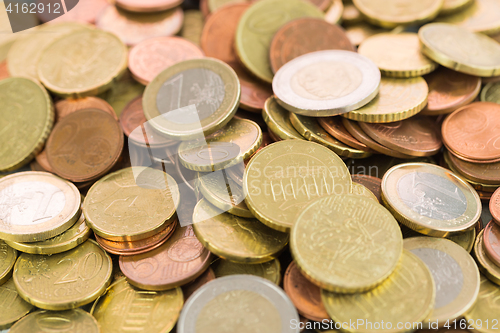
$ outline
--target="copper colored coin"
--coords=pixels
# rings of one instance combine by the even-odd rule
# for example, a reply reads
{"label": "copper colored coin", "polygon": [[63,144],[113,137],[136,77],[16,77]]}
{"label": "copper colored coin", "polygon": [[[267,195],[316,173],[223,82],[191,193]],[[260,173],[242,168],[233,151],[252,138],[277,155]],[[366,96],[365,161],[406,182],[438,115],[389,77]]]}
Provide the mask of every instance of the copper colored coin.
{"label": "copper colored coin", "polygon": [[215,279],[216,277],[214,271],[209,267],[204,273],[195,280],[190,283],[183,286],[182,287],[185,302],[196,290],[197,290],[202,286],[207,283]]}
{"label": "copper colored coin", "polygon": [[319,8],[320,9],[324,11],[325,11],[328,9],[332,2],[332,0],[306,0],[309,2],[313,4]]}
{"label": "copper colored coin", "polygon": [[6,78],[10,77],[10,74],[8,70],[6,61],[0,63],[0,80],[6,79]]}
{"label": "copper colored coin", "polygon": [[200,10],[202,13],[205,19],[207,19],[210,14],[210,10],[208,4],[208,0],[201,0],[198,2],[200,2],[199,6]]}
{"label": "copper colored coin", "polygon": [[54,104],[57,117],[58,121],[62,119],[68,115],[75,112],[79,110],[87,109],[91,108],[105,111],[111,115],[117,120],[118,120],[115,112],[113,108],[109,103],[104,100],[100,98],[94,97],[83,97],[85,98],[69,99],[63,99]]}
{"label": "copper colored coin", "polygon": [[292,21],[282,26],[275,34],[270,45],[270,62],[272,71],[275,73],[286,63],[304,54],[317,51],[338,49],[340,50],[355,51],[354,47],[347,36],[344,30],[340,26],[331,24],[322,19],[314,18],[301,18]]}
{"label": "copper colored coin", "polygon": [[483,84],[491,83],[495,83],[500,82],[500,76],[495,76],[491,77],[482,77],[481,79]]}
{"label": "copper colored coin", "polygon": [[282,139],[277,135],[273,132],[272,131],[272,130],[268,128],[268,132],[271,139],[275,142],[281,141]]}
{"label": "copper colored coin", "polygon": [[133,12],[148,13],[161,11],[173,8],[182,4],[183,0],[150,0],[146,1],[142,0],[115,0],[115,4],[120,7],[126,10]]}
{"label": "copper colored coin", "polygon": [[484,235],[483,233],[484,241],[484,245],[485,251],[488,256],[496,265],[500,267],[500,226],[492,220],[488,224],[484,230]]}
{"label": "copper colored coin", "polygon": [[489,209],[492,216],[496,223],[497,222],[500,226],[500,189],[497,189],[492,195],[489,204]]}
{"label": "copper colored coin", "polygon": [[376,196],[379,202],[383,202],[381,200],[381,184],[382,180],[379,178],[367,175],[357,174],[353,174],[351,177],[353,182],[364,185],[367,188]]}
{"label": "copper colored coin", "polygon": [[434,120],[425,116],[415,116],[404,120],[390,123],[359,123],[361,129],[373,139],[379,143],[389,148],[411,156],[432,156],[439,152],[443,144]]}
{"label": "copper colored coin", "polygon": [[171,66],[179,62],[186,60],[200,58],[204,57],[202,50],[196,45],[186,39],[178,37],[158,37],[145,40],[132,48],[129,53],[129,68],[134,78],[139,82],[146,85],[156,77],[161,72]]}
{"label": "copper colored coin", "polygon": [[496,185],[500,185],[500,163],[491,163],[481,164],[468,162],[463,160],[448,152],[445,152],[448,160],[456,170],[466,178],[479,183],[485,184]]}
{"label": "copper colored coin", "polygon": [[357,122],[344,118],[342,118],[342,122],[346,129],[351,135],[364,144],[373,150],[379,153],[389,156],[404,159],[410,159],[415,157],[405,154],[401,153],[395,150],[389,148],[380,144],[374,140],[363,131]]}
{"label": "copper colored coin", "polygon": [[130,283],[142,289],[151,290],[165,290],[184,285],[194,280],[206,270],[210,264],[211,253],[199,242],[195,235],[191,226],[177,228],[173,235],[160,247],[150,252],[144,254],[133,256],[120,256],[119,262],[120,268]]}
{"label": "copper colored coin", "polygon": [[454,151],[450,149],[450,147],[446,145],[446,142],[444,142],[445,147],[447,148],[449,153],[457,158],[462,160],[466,162],[478,164],[491,164],[495,163],[500,162],[500,158],[498,158],[491,160],[478,160],[469,158],[459,154]]}
{"label": "copper colored coin", "polygon": [[299,314],[310,320],[321,322],[322,320],[330,318],[327,313],[321,298],[321,289],[306,278],[300,271],[294,261],[288,267],[285,273],[283,283],[283,288],[297,309]]}
{"label": "copper colored coin", "polygon": [[126,256],[142,254],[153,250],[165,243],[175,230],[178,223],[176,220],[165,228],[153,236],[142,240],[136,241],[113,241],[105,239],[97,235],[95,235],[96,240],[102,248],[108,252],[113,254]]}
{"label": "copper colored coin", "polygon": [[123,149],[124,139],[123,132],[117,121],[107,112],[96,109],[85,109],[69,114],[56,124],[51,133],[46,145],[47,158],[55,174],[74,182],[84,182],[98,178],[110,170],[117,162]]}
{"label": "copper colored coin", "polygon": [[335,138],[341,142],[349,146],[360,150],[367,151],[372,151],[372,150],[355,138],[349,133],[345,127],[342,122],[342,118],[337,116],[332,117],[328,117],[318,118],[318,122],[323,128],[327,132]]}
{"label": "copper colored coin", "polygon": [[485,192],[477,190],[476,191],[478,194],[481,200],[486,201],[488,201],[489,202],[491,198],[493,193],[489,192]]}
{"label": "copper colored coin", "polygon": [[424,115],[437,115],[450,113],[461,107],[470,103],[476,98],[480,91],[481,85],[481,78],[461,73],[443,67],[433,72],[424,76],[429,88],[428,99],[428,104],[420,113]]}
{"label": "copper colored coin", "polygon": [[457,155],[464,157],[466,159],[488,162],[492,162],[500,159],[500,105],[495,103],[487,102],[476,102],[463,107],[455,111],[444,120],[442,127],[443,140],[447,147]]}
{"label": "copper colored coin", "polygon": [[[61,15],[54,19],[54,12],[57,8],[53,0],[36,0],[37,4],[41,3],[44,4],[45,11],[35,10],[39,19],[43,22],[57,23],[62,22],[77,22],[94,24],[97,17],[103,9],[109,5],[108,0],[92,0],[70,1],[77,4],[70,10],[68,7],[70,2],[66,3],[67,12],[63,15]],[[51,13],[50,9],[50,5],[53,5]],[[60,12],[63,12],[62,6]]]}
{"label": "copper colored coin", "polygon": [[233,45],[237,26],[242,15],[251,5],[247,3],[226,5],[215,12],[207,19],[202,32],[201,41],[201,46],[206,56],[216,58],[225,62],[231,66],[235,71],[239,78],[241,86],[241,94],[240,107],[252,112],[260,112],[264,106],[265,101],[272,95],[272,90],[270,86],[259,81],[250,76],[239,62]]}
{"label": "copper colored coin", "polygon": [[52,172],[53,174],[53,171],[48,161],[46,151],[44,148],[35,158],[36,160],[43,169],[48,172]]}

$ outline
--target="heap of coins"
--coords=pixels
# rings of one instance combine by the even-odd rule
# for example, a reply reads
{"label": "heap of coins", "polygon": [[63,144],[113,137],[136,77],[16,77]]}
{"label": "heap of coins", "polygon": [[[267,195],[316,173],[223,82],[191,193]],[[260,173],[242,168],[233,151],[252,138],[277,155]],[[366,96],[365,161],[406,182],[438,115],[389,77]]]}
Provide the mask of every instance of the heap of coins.
{"label": "heap of coins", "polygon": [[[17,332],[308,333],[345,331],[354,333],[456,330],[489,333],[500,331],[500,29],[500,0],[89,0],[65,5],[65,14],[54,19],[45,0],[32,11],[17,13],[35,28],[11,34],[7,15],[0,18],[0,328]],[[9,15],[18,7],[6,4]]]}

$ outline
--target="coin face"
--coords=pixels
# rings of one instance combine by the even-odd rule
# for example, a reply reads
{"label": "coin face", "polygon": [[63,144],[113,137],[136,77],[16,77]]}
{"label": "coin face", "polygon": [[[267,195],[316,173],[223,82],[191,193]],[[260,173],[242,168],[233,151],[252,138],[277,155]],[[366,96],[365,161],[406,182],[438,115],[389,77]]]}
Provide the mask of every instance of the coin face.
{"label": "coin face", "polygon": [[5,302],[2,302],[0,306],[0,329],[4,329],[8,328],[15,322],[23,317],[31,311],[35,307],[22,299],[19,295],[15,285],[13,279],[9,279],[9,280],[0,286],[0,294]]}
{"label": "coin face", "polygon": [[495,264],[489,257],[486,253],[486,247],[484,243],[484,230],[479,233],[479,234],[476,240],[474,248],[474,255],[477,260],[478,266],[481,272],[490,280],[498,285],[500,284],[500,267]]}
{"label": "coin face", "polygon": [[145,12],[149,13],[150,12],[155,13],[153,12],[158,12],[173,8],[181,4],[182,4],[182,0],[155,0],[146,2],[138,0],[117,0],[116,5],[126,10],[133,12],[141,12],[139,13]]}
{"label": "coin face", "polygon": [[493,82],[486,84],[482,90],[481,91],[481,101],[498,103],[496,102],[500,101],[500,84],[496,82]]}
{"label": "coin face", "polygon": [[500,4],[493,0],[474,0],[476,1],[455,0],[455,2],[465,2],[468,7],[451,15],[441,16],[436,20],[439,22],[445,22],[460,26],[470,31],[483,33],[487,35],[492,35],[496,33],[500,30],[500,25],[498,21],[500,17]]}
{"label": "coin face", "polygon": [[62,333],[79,332],[98,333],[100,332],[98,323],[90,314],[80,309],[57,312],[43,311],[36,311],[26,316],[17,322],[9,331],[13,333],[17,332],[21,333],[25,332],[40,333],[46,332],[52,330],[56,330]]}
{"label": "coin face", "polygon": [[4,283],[10,279],[13,267],[17,258],[17,251],[11,247],[6,244],[3,240],[0,240],[0,285]]}
{"label": "coin face", "polygon": [[447,15],[461,11],[464,8],[470,5],[474,1],[468,0],[444,0],[444,1],[439,13],[441,15]]}
{"label": "coin face", "polygon": [[404,242],[404,248],[408,250],[421,259],[428,267],[433,277],[436,289],[436,295],[434,308],[427,320],[429,322],[437,322],[443,326],[446,321],[460,317],[472,307],[478,295],[480,283],[480,277],[479,272],[473,258],[460,246],[449,240],[440,238],[424,237],[407,238]]}
{"label": "coin face", "polygon": [[292,227],[298,215],[313,200],[324,195],[350,193],[351,189],[351,181],[348,169],[340,157],[329,149],[318,144],[301,140],[285,140],[270,145],[260,151],[250,160],[245,171],[243,183],[244,192],[246,195],[245,202],[257,219],[272,228],[282,231],[287,231]]}
{"label": "coin face", "polygon": [[[246,275],[234,275],[216,279],[202,286],[186,303],[181,313],[177,326],[178,332],[183,333],[191,332],[208,333],[216,332],[227,333],[239,331],[243,332],[282,333],[296,333],[298,330],[292,328],[291,322],[299,322],[297,311],[283,290],[268,280],[258,277]],[[221,321],[225,323],[221,328]]]}
{"label": "coin face", "polygon": [[369,190],[368,188],[361,184],[354,182],[352,184],[352,191],[351,193],[359,196],[363,196],[373,200],[377,202],[379,202],[377,198],[374,193]]}
{"label": "coin face", "polygon": [[285,64],[276,74],[273,80],[273,90],[277,98],[278,103],[291,112],[307,116],[319,117],[336,115],[356,109],[368,103],[377,95],[380,81],[380,71],[372,61],[365,57],[353,52],[340,50],[327,50],[314,52],[300,56]]}
{"label": "coin face", "polygon": [[490,200],[489,205],[489,209],[491,214],[496,221],[500,221],[500,190],[498,190],[494,192]]}
{"label": "coin face", "polygon": [[[13,279],[21,297],[37,307],[48,310],[63,310],[72,309],[93,302],[110,284],[112,273],[112,260],[93,240],[89,240],[79,246],[69,251],[51,256],[35,255],[23,253],[17,261],[13,275]],[[68,272],[74,272],[70,276]]]}
{"label": "coin face", "polygon": [[20,172],[0,179],[0,200],[3,204],[3,208],[0,213],[0,235],[4,240],[23,242],[35,242],[51,238],[63,232],[72,226],[79,217],[81,199],[79,191],[74,185],[46,172]]}
{"label": "coin face", "polygon": [[393,212],[400,222],[414,230],[428,235],[442,237],[451,232],[459,232],[472,229],[479,218],[481,210],[481,203],[475,190],[461,178],[448,170],[435,165],[424,163],[404,163],[394,167],[385,173],[382,182],[382,198],[386,206]]}
{"label": "coin face", "polygon": [[144,113],[150,124],[168,138],[180,140],[189,140],[198,138],[212,133],[226,125],[236,112],[240,96],[240,87],[237,75],[228,65],[218,60],[205,58],[189,60],[175,64],[162,72],[147,86],[143,99]]}
{"label": "coin face", "polygon": [[269,130],[271,130],[274,135],[283,140],[290,139],[298,139],[302,140],[304,139],[297,131],[293,126],[290,121],[289,112],[278,104],[275,97],[273,96],[267,99],[263,110],[262,115],[267,126]]}
{"label": "coin face", "polygon": [[477,329],[481,329],[482,332],[489,333],[495,332],[499,329],[493,328],[489,324],[487,328],[478,323],[493,322],[494,323],[500,310],[500,306],[496,301],[497,297],[500,296],[500,287],[497,285],[489,281],[485,276],[481,275],[480,290],[477,300],[471,311],[465,314],[465,319],[471,322],[473,327]]}
{"label": "coin face", "polygon": [[484,231],[484,248],[487,255],[495,264],[500,265],[500,226],[493,221],[490,221],[486,227]]}
{"label": "coin face", "polygon": [[237,263],[222,259],[220,259],[215,264],[214,271],[217,278],[231,275],[244,274],[258,276],[266,279],[278,285],[280,284],[281,278],[281,268],[280,263],[278,259],[274,259],[270,261],[258,264],[253,264]]}

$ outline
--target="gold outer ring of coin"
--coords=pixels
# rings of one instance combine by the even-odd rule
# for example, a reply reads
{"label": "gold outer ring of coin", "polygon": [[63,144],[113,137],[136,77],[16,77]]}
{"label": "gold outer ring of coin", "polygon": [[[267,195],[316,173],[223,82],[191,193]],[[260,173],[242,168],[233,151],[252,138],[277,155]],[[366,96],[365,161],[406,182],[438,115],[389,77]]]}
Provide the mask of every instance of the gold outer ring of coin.
{"label": "gold outer ring of coin", "polygon": [[[270,131],[275,135],[282,140],[291,139],[297,139],[302,140],[304,139],[295,129],[291,124],[289,118],[289,111],[281,107],[277,102],[276,97],[272,96],[266,100],[264,107],[262,111],[262,116],[264,120]],[[280,124],[280,122],[284,122],[284,124]]]}
{"label": "gold outer ring of coin", "polygon": [[490,324],[498,320],[498,313],[500,313],[500,307],[498,304],[498,296],[500,292],[500,287],[489,280],[483,275],[481,275],[480,289],[477,301],[473,308],[464,316],[468,324],[468,329],[473,328],[472,332],[491,333],[498,333],[498,324],[494,328]]}
{"label": "gold outer ring of coin", "polygon": [[0,264],[4,267],[0,267],[1,271],[0,272],[0,286],[5,283],[11,278],[12,274],[13,268],[17,259],[17,251],[13,248],[8,245],[7,242],[0,240],[0,250],[3,257]]}
{"label": "gold outer ring of coin", "polygon": [[474,255],[477,260],[480,271],[490,280],[496,284],[500,286],[500,268],[493,262],[491,260],[487,255],[485,251],[484,244],[484,230],[482,230],[477,237],[475,242],[474,249]]}
{"label": "gold outer ring of coin", "polygon": [[[386,172],[382,180],[382,188],[381,195],[384,206],[394,215],[399,222],[420,233],[426,235],[438,237],[445,237],[454,232],[465,232],[473,228],[479,219],[481,212],[481,201],[476,191],[464,180],[449,170],[439,166],[426,163],[405,163],[394,166]],[[445,220],[435,219],[420,214],[409,207],[399,196],[397,187],[400,183],[400,180],[404,177],[416,172],[431,174],[434,181],[439,177],[447,180],[457,187],[465,197],[466,203],[464,212],[459,216],[453,219],[449,219],[447,225],[452,225],[460,223],[458,227],[454,226],[450,227],[443,225]],[[427,183],[433,182],[427,179]],[[434,223],[440,225],[430,225]]]}

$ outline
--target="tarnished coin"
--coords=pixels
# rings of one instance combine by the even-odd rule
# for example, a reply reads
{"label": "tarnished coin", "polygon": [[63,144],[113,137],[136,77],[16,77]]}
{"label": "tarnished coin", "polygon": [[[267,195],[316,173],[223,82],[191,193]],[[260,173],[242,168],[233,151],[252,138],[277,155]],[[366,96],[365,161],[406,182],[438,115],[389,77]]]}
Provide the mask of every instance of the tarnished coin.
{"label": "tarnished coin", "polygon": [[195,207],[193,215],[193,227],[196,235],[202,244],[215,254],[224,259],[240,263],[262,263],[274,259],[283,249],[287,245],[289,238],[288,234],[277,231],[266,226],[255,219],[249,219],[243,218],[224,212],[202,199]]}
{"label": "tarnished coin", "polygon": [[[324,14],[315,6],[305,1],[297,0],[269,0],[255,3],[247,10],[241,18],[236,31],[235,44],[235,48],[239,58],[244,65],[250,72],[263,81],[270,83],[273,81],[273,74],[270,67],[269,52],[271,42],[274,35],[282,25],[290,21],[303,17],[323,18]],[[276,15],[279,11],[280,15]]]}
{"label": "tarnished coin", "polygon": [[483,236],[484,238],[483,243],[484,241],[484,247],[486,254],[496,265],[500,267],[500,226],[492,220],[488,224],[484,230]]}
{"label": "tarnished coin", "polygon": [[240,86],[237,75],[227,64],[215,59],[206,58],[188,60],[176,64],[166,69],[153,79],[146,89],[143,98],[144,113],[151,126],[169,138],[179,140],[192,140],[212,133],[225,126],[236,112],[240,97]]}
{"label": "tarnished coin", "polygon": [[64,99],[57,102],[54,105],[57,118],[58,121],[70,114],[80,110],[91,108],[105,111],[111,115],[117,120],[117,116],[113,108],[109,103],[102,99],[97,97],[89,96],[90,97]]}
{"label": "tarnished coin", "polygon": [[191,226],[177,228],[173,235],[160,247],[152,251],[143,254],[131,256],[120,256],[120,268],[131,284],[146,290],[166,290],[184,285],[194,280],[204,272],[210,264],[211,254],[198,240],[195,235]]}
{"label": "tarnished coin", "polygon": [[279,260],[275,259],[270,261],[258,264],[249,264],[237,263],[222,259],[220,259],[215,263],[213,265],[215,274],[217,278],[225,276],[241,274],[245,274],[258,276],[266,279],[276,284],[276,285],[280,285],[281,279],[281,266]]}
{"label": "tarnished coin", "polygon": [[[248,275],[233,275],[216,279],[204,285],[196,292],[190,298],[186,303],[181,313],[177,326],[177,333],[184,333],[195,332],[199,333],[228,332],[236,332],[249,327],[256,332],[277,333],[298,333],[298,328],[294,329],[291,324],[300,322],[297,311],[283,290],[268,280],[259,277]],[[222,330],[220,325],[224,323]]]}
{"label": "tarnished coin", "polygon": [[160,73],[167,68],[181,61],[199,58],[203,58],[204,55],[200,48],[191,42],[182,38],[176,37],[159,37],[155,38],[150,38],[136,45],[130,50],[128,59],[130,71],[135,79],[142,84],[146,85],[150,82]]}
{"label": "tarnished coin", "polygon": [[284,25],[277,31],[272,40],[270,46],[270,64],[273,72],[275,73],[286,63],[301,55],[316,51],[337,49],[351,51],[355,50],[353,46],[344,31],[340,26],[331,24],[322,19],[318,18],[307,17],[294,20]]}
{"label": "tarnished coin", "polygon": [[22,333],[26,332],[37,333],[44,333],[48,331],[56,331],[59,333],[71,333],[76,332],[99,333],[100,329],[96,319],[86,312],[80,309],[54,312],[50,311],[36,311],[26,316],[17,322],[10,330],[11,333]]}
{"label": "tarnished coin", "polygon": [[472,327],[482,333],[494,333],[498,332],[498,327],[491,324],[494,323],[498,320],[498,314],[500,310],[500,306],[497,302],[497,300],[500,295],[500,286],[496,285],[492,283],[481,274],[480,291],[476,303],[469,312],[464,315],[468,323],[470,321]]}
{"label": "tarnished coin", "polygon": [[125,71],[127,64],[127,50],[125,45],[113,34],[97,29],[84,29],[61,37],[44,49],[38,64],[38,75],[40,80],[47,89],[59,95],[67,97],[80,97],[84,95],[94,95],[109,89],[117,78]]}
{"label": "tarnished coin", "polygon": [[[466,3],[461,8],[468,7],[452,14],[438,17],[436,21],[441,22],[449,23],[460,26],[470,31],[483,33],[488,35],[492,35],[500,31],[500,3],[495,0],[453,0],[453,2]],[[445,0],[444,4],[449,1]]]}
{"label": "tarnished coin", "polygon": [[83,182],[95,179],[106,173],[117,163],[123,148],[123,133],[116,119],[107,112],[97,109],[85,109],[68,115],[56,124],[47,142],[46,149],[48,161],[53,172],[64,178],[76,182]]}
{"label": "tarnished coin", "polygon": [[177,8],[166,11],[151,13],[135,13],[122,10],[112,5],[110,5],[101,12],[95,25],[102,30],[111,32],[120,38],[126,45],[133,46],[150,38],[174,35],[179,32],[182,26],[183,16],[183,12],[181,8]]}
{"label": "tarnished coin", "polygon": [[[13,279],[20,296],[28,302],[40,308],[48,310],[64,310],[73,309],[90,303],[102,294],[110,284],[112,275],[112,260],[93,240],[89,240],[70,251],[49,256],[22,253],[14,267]],[[68,275],[68,271],[75,272]]]}
{"label": "tarnished coin", "polygon": [[339,50],[327,50],[314,52],[300,56],[285,64],[276,74],[273,80],[273,90],[279,104],[291,112],[307,116],[319,117],[336,115],[354,110],[363,106],[372,100],[378,93],[380,81],[380,71],[372,61],[365,57],[354,52]]}
{"label": "tarnished coin", "polygon": [[358,53],[365,56],[373,61],[381,71],[383,75],[391,77],[411,77],[420,76],[432,72],[438,65],[421,53],[420,43],[417,33],[401,33],[397,34],[389,33],[381,33],[368,38],[362,42],[358,49]]}
{"label": "tarnished coin", "polygon": [[349,133],[345,127],[342,122],[342,118],[334,116],[335,117],[327,117],[319,118],[318,122],[323,128],[327,132],[331,135],[336,139],[349,146],[360,150],[369,152],[372,150],[355,138]]}
{"label": "tarnished coin", "polygon": [[432,236],[442,237],[454,232],[463,232],[473,228],[479,219],[481,212],[481,202],[475,190],[464,180],[448,170],[435,165],[424,163],[404,163],[394,167],[385,173],[382,182],[382,198],[385,205],[395,215],[399,222],[420,233]]}
{"label": "tarnished coin", "polygon": [[377,199],[377,201],[381,202],[381,184],[382,180],[379,178],[368,175],[360,174],[354,174],[351,176],[353,183],[357,183],[363,185],[374,194]]}
{"label": "tarnished coin", "polygon": [[322,298],[327,312],[335,322],[345,323],[354,322],[361,319],[354,332],[373,332],[373,323],[384,323],[384,329],[379,331],[392,332],[400,331],[396,329],[398,323],[407,323],[420,322],[427,318],[434,306],[435,292],[435,285],[431,273],[422,260],[407,250],[403,250],[400,263],[394,273],[379,286],[365,293],[348,295],[336,294],[322,289]]}
{"label": "tarnished coin", "polygon": [[377,96],[366,105],[355,110],[341,115],[347,118],[363,122],[376,123],[384,123],[397,121],[406,119],[416,114],[424,108],[427,103],[428,90],[428,86],[426,82],[422,77],[406,78],[387,78],[383,77],[380,82],[380,89]]}
{"label": "tarnished coin", "polygon": [[272,132],[272,134],[277,136],[280,140],[293,139],[297,139],[302,140],[304,139],[297,131],[293,126],[290,121],[290,116],[289,111],[283,108],[277,103],[276,98],[273,96],[267,99],[264,107],[262,113],[265,122],[268,127],[268,130]]}
{"label": "tarnished coin", "polygon": [[36,82],[26,78],[10,78],[0,81],[0,99],[2,102],[2,111],[0,114],[0,143],[0,172],[13,170],[21,167],[30,161],[34,156],[40,152],[52,128],[54,120],[54,112],[51,98],[43,86]]}
{"label": "tarnished coin", "polygon": [[353,3],[364,16],[368,22],[386,28],[394,28],[400,25],[419,24],[431,20],[437,16],[443,3],[443,0],[426,0],[422,1],[404,0],[380,0],[376,1],[368,0],[353,0]]}
{"label": "tarnished coin", "polygon": [[494,192],[490,200],[489,205],[489,209],[492,216],[496,222],[500,225],[500,189]]}
{"label": "tarnished coin", "polygon": [[155,0],[151,1],[131,0],[118,0],[114,3],[118,6],[128,11],[134,12],[138,12],[142,13],[144,12],[151,13],[158,12],[173,8],[178,6],[182,4],[183,0]]}
{"label": "tarnished coin", "polygon": [[289,231],[299,214],[312,200],[326,195],[351,193],[351,181],[348,169],[339,156],[329,149],[318,144],[301,140],[284,140],[270,145],[258,152],[247,165],[244,176],[243,186],[246,196],[245,201],[248,207],[259,220],[270,227],[282,231]]}
{"label": "tarnished coin", "polygon": [[12,274],[12,271],[17,258],[17,251],[8,245],[2,240],[0,240],[0,286],[9,280]]}
{"label": "tarnished coin", "polygon": [[0,329],[6,329],[8,328],[17,321],[29,313],[34,307],[34,306],[28,303],[22,299],[19,295],[15,285],[13,279],[9,279],[9,280],[0,286],[0,295],[3,301],[0,304]]}
{"label": "tarnished coin", "polygon": [[408,250],[421,259],[427,266],[433,277],[436,290],[436,295],[434,309],[426,320],[426,323],[437,322],[439,326],[443,326],[448,320],[452,321],[466,313],[473,305],[478,295],[480,283],[480,276],[478,268],[470,254],[460,246],[449,240],[440,238],[426,237],[407,238],[404,242],[404,249]]}
{"label": "tarnished coin", "polygon": [[469,180],[479,183],[493,185],[500,185],[500,162],[492,163],[473,163],[465,161],[446,151],[445,151],[443,155],[446,162],[452,170],[453,170],[458,174]]}
{"label": "tarnished coin", "polygon": [[132,331],[141,332],[170,332],[175,325],[183,305],[183,294],[181,288],[175,288],[165,291],[146,291],[135,288],[122,278],[109,287],[105,295],[101,296],[94,304],[90,313],[93,315],[99,324],[102,333],[124,333]]}
{"label": "tarnished coin", "polygon": [[486,253],[484,241],[484,230],[482,230],[477,237],[474,248],[474,254],[478,264],[480,271],[490,280],[496,284],[500,286],[500,266],[497,266],[489,257]]}
{"label": "tarnished coin", "polygon": [[463,106],[468,104],[474,100],[480,92],[481,86],[481,78],[461,73],[445,68],[440,68],[434,72],[429,74],[424,77],[428,85],[429,90],[428,97],[428,103],[420,114],[429,115],[437,115],[450,113]]}
{"label": "tarnished coin", "polygon": [[57,236],[72,226],[80,216],[80,209],[81,199],[79,191],[74,185],[46,172],[29,172],[16,173],[0,179],[0,201],[2,205],[0,212],[0,235],[2,239],[19,242],[33,242],[42,241]]}
{"label": "tarnished coin", "polygon": [[[403,244],[401,232],[397,222],[391,214],[377,202],[368,198],[351,194],[325,196],[314,200],[305,208],[297,218],[291,230],[290,246],[294,259],[302,272],[307,278],[322,288],[327,290],[345,293],[353,293],[367,291],[382,283],[395,270],[401,256]],[[339,256],[340,251],[345,255]],[[382,252],[384,255],[375,255]]]}
{"label": "tarnished coin", "polygon": [[467,74],[488,77],[500,75],[500,44],[483,34],[471,32],[464,28],[452,24],[442,23],[430,23],[420,28],[418,33],[422,46],[422,52],[431,59],[440,64],[451,69]]}

